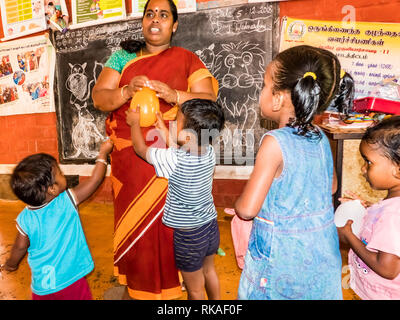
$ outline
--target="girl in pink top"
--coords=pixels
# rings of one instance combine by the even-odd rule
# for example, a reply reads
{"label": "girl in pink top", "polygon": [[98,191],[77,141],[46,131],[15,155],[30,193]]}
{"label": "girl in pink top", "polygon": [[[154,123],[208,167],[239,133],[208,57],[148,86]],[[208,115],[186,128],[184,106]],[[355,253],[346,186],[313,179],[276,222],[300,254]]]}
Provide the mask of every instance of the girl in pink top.
{"label": "girl in pink top", "polygon": [[365,162],[361,169],[363,175],[372,188],[378,190],[388,190],[387,198],[367,208],[367,213],[364,217],[362,227],[358,236],[353,234],[351,228],[352,220],[347,221],[346,225],[338,229],[340,240],[349,245],[351,249],[348,257],[350,269],[350,287],[363,299],[400,299],[400,116],[394,116],[374,126],[369,128],[363,137],[360,146],[360,152]]}

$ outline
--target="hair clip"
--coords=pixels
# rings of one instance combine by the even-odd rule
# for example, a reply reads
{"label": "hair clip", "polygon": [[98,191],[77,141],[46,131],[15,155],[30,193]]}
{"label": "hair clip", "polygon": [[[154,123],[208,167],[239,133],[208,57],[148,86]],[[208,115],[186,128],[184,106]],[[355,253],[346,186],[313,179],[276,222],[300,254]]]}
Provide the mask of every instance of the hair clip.
{"label": "hair clip", "polygon": [[346,71],[342,69],[340,71],[340,79],[342,79],[346,73]]}
{"label": "hair clip", "polygon": [[313,72],[306,72],[303,76],[303,78],[305,78],[309,76],[313,77],[314,80],[318,79],[317,78],[316,74]]}

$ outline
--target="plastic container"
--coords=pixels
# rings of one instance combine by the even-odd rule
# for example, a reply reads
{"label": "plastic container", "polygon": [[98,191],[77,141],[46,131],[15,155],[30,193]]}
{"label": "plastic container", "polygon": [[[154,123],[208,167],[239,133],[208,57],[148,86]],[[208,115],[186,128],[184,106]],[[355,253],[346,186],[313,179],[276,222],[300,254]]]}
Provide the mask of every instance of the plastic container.
{"label": "plastic container", "polygon": [[355,99],[354,102],[353,111],[358,112],[363,112],[367,111],[385,113],[389,114],[400,115],[400,101],[396,101],[375,97],[364,97],[366,98]]}
{"label": "plastic container", "polygon": [[334,222],[337,227],[342,227],[346,224],[348,220],[353,220],[353,223],[351,227],[354,234],[357,236],[359,235],[362,225],[363,219],[366,213],[366,209],[361,204],[360,200],[352,200],[344,202],[338,206],[335,212],[334,217]]}

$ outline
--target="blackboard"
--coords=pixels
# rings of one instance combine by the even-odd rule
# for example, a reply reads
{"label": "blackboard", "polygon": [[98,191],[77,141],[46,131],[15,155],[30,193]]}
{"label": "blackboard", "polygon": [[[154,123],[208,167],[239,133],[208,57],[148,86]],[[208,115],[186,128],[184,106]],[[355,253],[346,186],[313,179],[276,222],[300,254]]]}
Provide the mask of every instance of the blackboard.
{"label": "blackboard", "polygon": [[[181,46],[196,53],[219,82],[218,102],[223,106],[226,119],[226,126],[216,145],[221,157],[220,165],[251,165],[258,148],[258,143],[262,134],[273,127],[272,123],[261,121],[259,113],[259,95],[263,85],[263,75],[266,67],[278,49],[279,32],[278,28],[279,20],[278,5],[274,3],[257,3],[199,11],[193,13],[179,14],[178,29],[172,40],[172,45]],[[101,70],[111,53],[120,49],[119,43],[126,39],[138,39],[142,38],[141,27],[141,19],[133,19],[124,21],[72,30],[64,34],[56,31],[51,39],[56,50],[57,114],[60,162],[65,163],[74,163],[91,162],[96,156],[101,139],[105,134],[105,123],[106,114],[95,109],[91,97],[91,91]]]}

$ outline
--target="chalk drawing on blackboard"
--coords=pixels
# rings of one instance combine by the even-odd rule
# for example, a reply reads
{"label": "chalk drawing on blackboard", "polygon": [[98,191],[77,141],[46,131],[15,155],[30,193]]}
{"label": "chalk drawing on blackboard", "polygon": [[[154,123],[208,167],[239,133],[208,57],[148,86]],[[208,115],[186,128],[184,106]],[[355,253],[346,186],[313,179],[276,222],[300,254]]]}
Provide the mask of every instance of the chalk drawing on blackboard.
{"label": "chalk drawing on blackboard", "polygon": [[[226,138],[234,137],[234,145],[246,146],[243,151],[255,154],[259,147],[256,141],[253,145],[240,137],[247,135],[248,130],[253,132],[255,141],[259,140],[269,126],[260,126],[258,97],[262,88],[263,76],[266,64],[271,60],[279,44],[279,7],[277,3],[267,3],[266,2],[206,10],[179,15],[179,28],[173,38],[172,45],[183,47],[197,54],[212,74],[217,78],[220,88],[217,101],[223,106],[226,120]],[[128,20],[77,29],[65,34],[55,31],[53,39],[58,61],[56,68],[58,102],[57,115],[59,124],[58,129],[60,140],[60,161],[78,163],[94,159],[86,157],[80,150],[81,155],[73,158],[79,150],[72,143],[72,132],[79,120],[77,103],[82,108],[87,102],[87,110],[82,109],[81,117],[87,117],[85,124],[81,118],[79,128],[95,124],[101,134],[105,134],[105,120],[107,115],[94,107],[88,91],[92,91],[94,81],[90,84],[93,78],[92,71],[94,61],[105,62],[113,52],[120,49],[120,42],[127,39],[143,39],[141,19],[128,19]],[[224,162],[231,159],[229,151],[233,143],[219,142],[219,148],[224,164],[243,164],[235,159],[231,162]],[[94,146],[81,144],[79,149],[86,150],[94,150]],[[94,116],[93,122],[89,115],[84,115],[85,110]],[[73,71],[69,64],[77,65],[78,69]],[[84,83],[81,87],[73,87],[74,83]],[[248,50],[251,55],[243,54]],[[252,59],[252,64],[245,64]],[[66,82],[70,76],[67,87]]]}
{"label": "chalk drawing on blackboard", "polygon": [[[221,140],[225,145],[233,139],[230,135],[232,130],[250,130],[254,128],[258,119],[258,104],[254,105],[254,101],[257,101],[260,90],[261,91],[263,83],[263,76],[265,69],[265,56],[266,52],[259,47],[259,44],[241,41],[236,43],[233,42],[220,44],[221,49],[216,53],[216,46],[214,43],[204,49],[200,49],[195,51],[202,61],[219,82],[220,88],[218,99],[222,106],[226,112],[228,125],[227,124],[221,136]],[[233,141],[234,147],[242,145],[242,141]]]}
{"label": "chalk drawing on blackboard", "polygon": [[215,45],[213,42],[212,44],[205,48],[196,50],[195,52],[206,67],[210,72],[214,75],[217,70],[221,67],[221,59],[218,60],[220,61],[216,61],[216,54],[214,51]]}
{"label": "chalk drawing on blackboard", "polygon": [[86,101],[90,95],[90,85],[94,82],[93,78],[88,84],[88,79],[85,73],[85,69],[87,64],[86,62],[82,64],[74,64],[68,63],[71,69],[68,77],[66,81],[66,89],[71,92],[70,99],[70,103],[73,104],[78,100],[82,102]]}
{"label": "chalk drawing on blackboard", "polygon": [[85,102],[81,107],[77,102],[74,105],[78,111],[78,119],[76,124],[72,130],[72,142],[75,152],[70,158],[76,158],[82,154],[87,158],[93,158],[98,155],[98,151],[95,145],[100,142],[104,139],[103,135],[100,132],[94,122],[94,118],[92,114],[87,110],[87,103]]}
{"label": "chalk drawing on blackboard", "polygon": [[73,65],[69,63],[71,70],[70,74],[66,81],[66,87],[71,93],[70,98],[70,102],[77,110],[77,121],[75,116],[73,123],[77,123],[73,126],[71,136],[74,153],[70,158],[76,158],[82,155],[87,158],[95,158],[98,154],[97,144],[103,140],[104,136],[101,134],[94,121],[94,117],[87,108],[87,101],[90,97],[91,87],[97,80],[98,68],[102,69],[104,64],[95,61],[93,68],[93,78],[89,82],[85,72],[87,63]]}
{"label": "chalk drawing on blackboard", "polygon": [[[235,97],[234,101],[244,102],[247,98],[243,96],[243,92],[241,89],[246,89],[247,94],[250,99],[256,100],[262,87],[265,64],[264,59],[266,52],[259,47],[259,44],[255,44],[246,42],[231,43],[227,44],[221,44],[222,50],[216,54],[216,61],[222,58],[224,67],[223,69],[217,68],[214,75],[219,82],[223,95],[232,97],[232,93],[237,93]],[[240,90],[231,90],[233,89],[238,89]]]}

